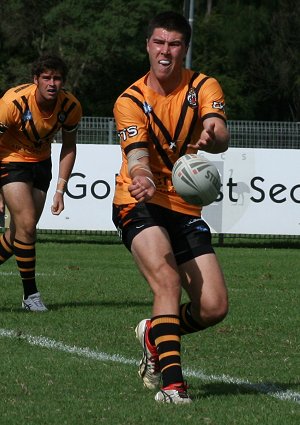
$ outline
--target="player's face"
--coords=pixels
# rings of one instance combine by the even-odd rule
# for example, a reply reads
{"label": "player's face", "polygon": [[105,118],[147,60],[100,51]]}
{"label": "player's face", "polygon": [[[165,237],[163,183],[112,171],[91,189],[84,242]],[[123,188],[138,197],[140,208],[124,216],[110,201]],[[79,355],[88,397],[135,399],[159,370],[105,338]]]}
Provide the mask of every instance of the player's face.
{"label": "player's face", "polygon": [[148,51],[151,68],[158,80],[162,81],[167,80],[173,77],[177,78],[178,74],[181,74],[182,65],[187,52],[187,47],[185,44],[183,35],[181,33],[174,31],[168,31],[162,28],[156,28],[148,41],[147,39],[147,51]]}
{"label": "player's face", "polygon": [[51,70],[47,70],[42,73],[37,77],[36,75],[34,78],[34,82],[37,86],[37,100],[41,99],[40,100],[52,102],[56,100],[59,92],[63,85],[63,79],[61,73],[58,71]]}

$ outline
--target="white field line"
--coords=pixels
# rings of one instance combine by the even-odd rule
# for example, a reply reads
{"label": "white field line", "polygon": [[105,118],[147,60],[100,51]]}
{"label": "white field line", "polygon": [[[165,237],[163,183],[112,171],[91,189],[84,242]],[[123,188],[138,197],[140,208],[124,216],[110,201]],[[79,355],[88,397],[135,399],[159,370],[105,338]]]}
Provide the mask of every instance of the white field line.
{"label": "white field line", "polygon": [[[92,350],[87,347],[83,348],[67,345],[63,343],[46,337],[21,334],[13,330],[9,330],[0,328],[0,337],[5,337],[13,339],[20,339],[26,341],[28,344],[64,352],[100,361],[107,361],[137,366],[140,363],[134,359],[129,359],[117,354],[112,355],[105,353]],[[251,383],[250,381],[232,377],[225,375],[207,375],[200,371],[189,369],[184,369],[183,372],[186,377],[193,377],[205,382],[216,382],[235,385],[242,388],[252,390],[252,391],[268,395],[283,401],[288,401],[295,402],[300,404],[300,393],[295,392],[288,390],[284,390],[271,383]]]}
{"label": "white field line", "polygon": [[[0,276],[20,276],[19,272],[17,270],[15,271],[5,272],[1,271],[0,274]],[[51,273],[36,273],[36,276],[55,276],[58,274],[55,272]]]}

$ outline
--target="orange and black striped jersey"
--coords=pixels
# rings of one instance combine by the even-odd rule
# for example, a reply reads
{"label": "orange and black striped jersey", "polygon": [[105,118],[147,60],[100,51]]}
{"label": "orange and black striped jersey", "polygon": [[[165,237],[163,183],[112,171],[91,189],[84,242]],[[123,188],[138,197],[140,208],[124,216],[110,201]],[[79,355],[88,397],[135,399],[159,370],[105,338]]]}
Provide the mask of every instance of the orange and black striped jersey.
{"label": "orange and black striped jersey", "polygon": [[0,160],[4,162],[38,162],[49,158],[51,154],[51,144],[57,132],[61,129],[68,131],[76,130],[82,115],[82,111],[80,103],[71,93],[63,89],[59,92],[57,100],[56,106],[51,116],[47,117],[43,117],[37,105],[35,98],[36,85],[32,83],[22,85],[9,89],[0,100]]}
{"label": "orange and black striped jersey", "polygon": [[157,189],[150,202],[157,204],[169,209],[194,215],[199,215],[200,211],[199,207],[188,204],[175,192],[171,179],[173,163],[181,156],[192,151],[186,145],[195,143],[199,140],[203,127],[202,123],[205,119],[211,117],[218,117],[226,121],[226,117],[224,109],[224,95],[218,82],[213,78],[184,68],[181,85],[173,92],[167,96],[163,96],[155,92],[146,85],[147,75],[137,81],[120,95],[114,106],[114,115],[122,151],[122,163],[120,171],[116,179],[116,188],[113,202],[117,205],[123,205],[136,202],[127,189],[131,182],[128,172],[127,163],[127,155],[130,150],[138,148],[148,148],[150,165]]}

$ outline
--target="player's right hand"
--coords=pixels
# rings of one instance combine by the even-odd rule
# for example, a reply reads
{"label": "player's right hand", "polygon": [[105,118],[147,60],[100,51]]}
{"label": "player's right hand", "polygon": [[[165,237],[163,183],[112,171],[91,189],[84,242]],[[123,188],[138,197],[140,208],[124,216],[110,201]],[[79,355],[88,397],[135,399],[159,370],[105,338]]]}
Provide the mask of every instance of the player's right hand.
{"label": "player's right hand", "polygon": [[136,176],[132,179],[132,183],[128,188],[128,189],[132,197],[133,197],[139,202],[149,201],[153,196],[156,190],[156,188],[150,179],[149,179],[145,176]]}

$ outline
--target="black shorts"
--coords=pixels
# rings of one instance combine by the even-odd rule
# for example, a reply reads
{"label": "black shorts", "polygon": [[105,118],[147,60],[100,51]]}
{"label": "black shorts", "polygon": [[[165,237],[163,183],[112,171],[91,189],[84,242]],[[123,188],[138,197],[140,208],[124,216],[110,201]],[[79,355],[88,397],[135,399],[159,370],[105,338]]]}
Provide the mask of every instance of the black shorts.
{"label": "black shorts", "polygon": [[132,242],[135,236],[146,228],[154,226],[160,226],[166,229],[170,238],[173,251],[178,265],[204,254],[215,252],[211,244],[211,234],[210,229],[206,222],[201,218],[197,216],[193,216],[173,211],[151,203],[139,203],[121,206],[113,206],[113,221],[126,248],[130,251]]}
{"label": "black shorts", "polygon": [[6,163],[0,162],[0,188],[9,183],[16,182],[32,182],[33,186],[34,187],[47,193],[52,177],[52,162],[50,158],[43,161],[37,162],[14,162]]}

